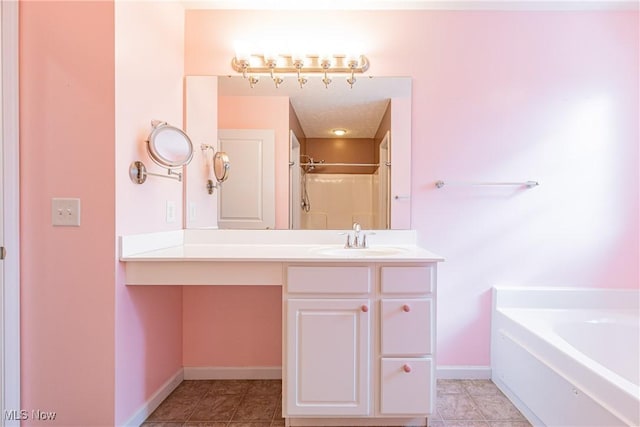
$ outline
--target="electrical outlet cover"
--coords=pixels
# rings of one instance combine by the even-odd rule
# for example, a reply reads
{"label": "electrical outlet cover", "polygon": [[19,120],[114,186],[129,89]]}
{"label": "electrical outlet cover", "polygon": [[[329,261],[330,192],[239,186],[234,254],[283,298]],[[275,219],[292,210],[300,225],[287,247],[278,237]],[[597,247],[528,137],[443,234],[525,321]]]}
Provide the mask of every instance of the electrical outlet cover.
{"label": "electrical outlet cover", "polygon": [[175,201],[166,201],[166,222],[168,223],[172,223],[176,222],[177,212],[177,205]]}

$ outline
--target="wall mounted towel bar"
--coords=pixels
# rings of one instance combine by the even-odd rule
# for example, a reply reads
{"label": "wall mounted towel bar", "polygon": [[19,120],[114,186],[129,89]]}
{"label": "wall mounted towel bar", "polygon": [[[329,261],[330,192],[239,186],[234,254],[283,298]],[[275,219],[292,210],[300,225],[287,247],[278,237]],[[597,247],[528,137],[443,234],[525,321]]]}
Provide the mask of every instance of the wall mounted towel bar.
{"label": "wall mounted towel bar", "polygon": [[441,188],[446,185],[451,186],[524,186],[528,188],[532,188],[540,184],[536,181],[514,182],[445,182],[441,180],[435,182],[436,188]]}

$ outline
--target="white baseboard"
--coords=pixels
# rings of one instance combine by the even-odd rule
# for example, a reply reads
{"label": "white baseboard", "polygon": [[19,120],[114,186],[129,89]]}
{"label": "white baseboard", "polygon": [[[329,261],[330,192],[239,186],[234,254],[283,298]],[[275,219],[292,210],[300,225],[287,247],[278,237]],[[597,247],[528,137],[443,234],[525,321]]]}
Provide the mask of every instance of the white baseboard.
{"label": "white baseboard", "polygon": [[386,425],[391,426],[407,426],[416,427],[427,426],[427,417],[411,418],[395,418],[373,417],[362,418],[354,417],[328,418],[301,418],[291,417],[286,419],[289,427],[303,427],[320,426],[324,427],[351,426],[365,427]]}
{"label": "white baseboard", "polygon": [[225,379],[282,379],[282,367],[276,366],[274,367],[184,367],[184,380],[190,380]]}
{"label": "white baseboard", "polygon": [[139,427],[151,414],[169,395],[184,379],[183,369],[181,367],[177,372],[156,391],[132,416],[128,420],[123,423],[123,426]]}
{"label": "white baseboard", "polygon": [[439,379],[491,379],[491,366],[459,366],[455,365],[453,366],[438,366],[436,369],[436,377]]}

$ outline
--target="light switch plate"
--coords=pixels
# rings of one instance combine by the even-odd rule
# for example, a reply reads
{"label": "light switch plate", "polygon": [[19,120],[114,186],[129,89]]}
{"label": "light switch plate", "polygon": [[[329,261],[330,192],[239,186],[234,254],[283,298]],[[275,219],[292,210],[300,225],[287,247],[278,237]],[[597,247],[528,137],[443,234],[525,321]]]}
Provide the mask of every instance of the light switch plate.
{"label": "light switch plate", "polygon": [[52,217],[52,226],[80,226],[80,199],[76,198],[52,198],[52,209],[51,213]]}

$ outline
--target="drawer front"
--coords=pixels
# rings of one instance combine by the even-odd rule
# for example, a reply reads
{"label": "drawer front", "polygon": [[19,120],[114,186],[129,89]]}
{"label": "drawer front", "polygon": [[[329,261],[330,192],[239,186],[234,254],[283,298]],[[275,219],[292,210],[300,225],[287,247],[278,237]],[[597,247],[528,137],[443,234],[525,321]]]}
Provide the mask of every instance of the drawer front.
{"label": "drawer front", "polygon": [[434,364],[432,358],[381,358],[381,381],[380,412],[384,415],[430,415],[435,409],[435,379]]}
{"label": "drawer front", "polygon": [[434,347],[433,343],[434,335],[432,331],[434,323],[433,301],[427,298],[422,299],[384,299],[380,302],[381,342],[381,354],[386,355],[395,355],[412,356],[432,354]]}
{"label": "drawer front", "polygon": [[360,294],[369,293],[371,289],[371,268],[364,266],[289,266],[287,270],[287,289],[289,293],[320,293],[343,294]]}
{"label": "drawer front", "polygon": [[381,291],[386,294],[403,293],[408,293],[425,294],[432,293],[435,282],[435,271],[433,266],[426,266],[402,267],[381,267]]}

